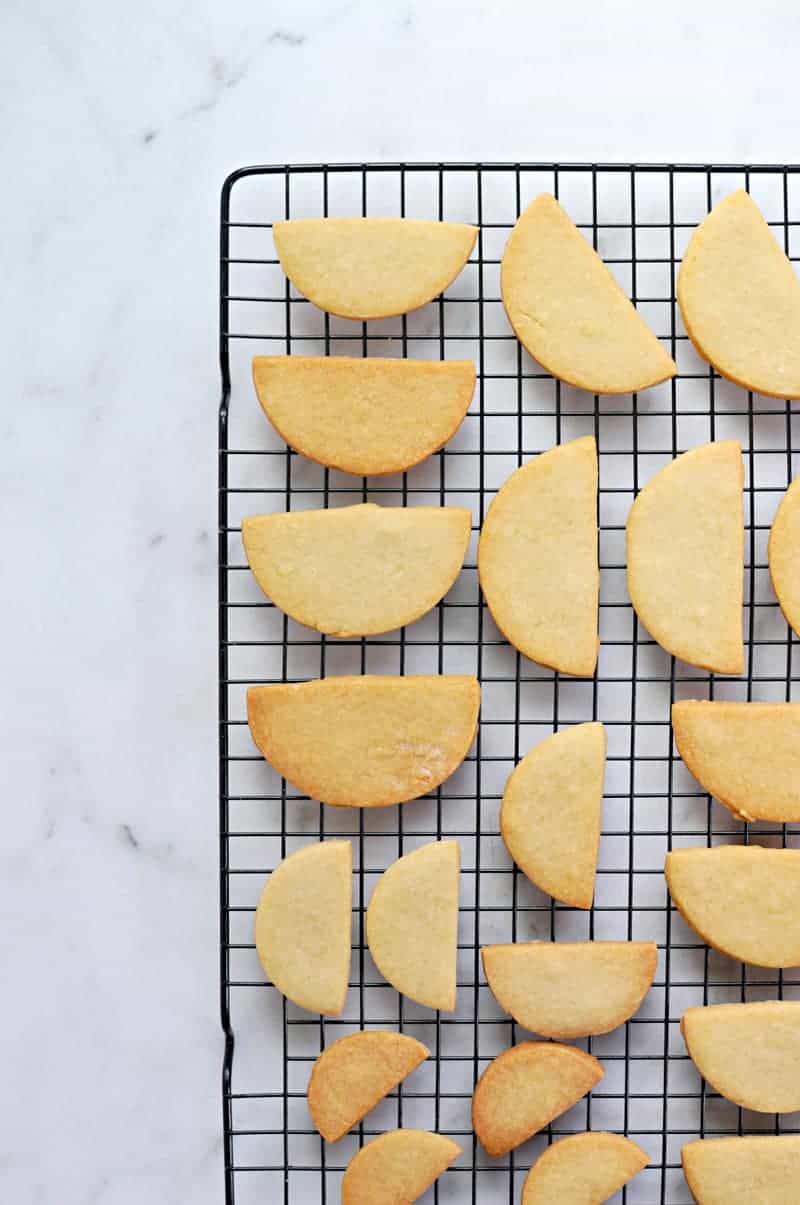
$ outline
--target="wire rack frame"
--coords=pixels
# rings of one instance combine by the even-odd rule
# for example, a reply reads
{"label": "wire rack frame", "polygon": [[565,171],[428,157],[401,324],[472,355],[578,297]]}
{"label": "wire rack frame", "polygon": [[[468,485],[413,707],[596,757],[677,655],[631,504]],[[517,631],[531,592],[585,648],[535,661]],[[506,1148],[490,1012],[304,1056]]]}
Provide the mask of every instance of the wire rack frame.
{"label": "wire rack frame", "polygon": [[[424,1198],[436,1202],[515,1202],[528,1166],[553,1138],[592,1127],[628,1134],[647,1149],[651,1165],[614,1199],[636,1205],[679,1205],[692,1200],[680,1171],[680,1146],[691,1138],[721,1134],[800,1132],[800,1117],[743,1113],[700,1081],[678,1035],[680,1016],[687,1004],[800,996],[800,975],[742,966],[707,949],[672,909],[662,874],[663,854],[673,846],[754,841],[800,845],[798,826],[739,824],[698,788],[673,749],[668,708],[676,697],[791,699],[798,690],[797,644],[769,588],[765,548],[771,517],[796,467],[797,421],[790,404],[749,394],[723,380],[694,355],[674,300],[677,268],[691,230],[719,197],[734,187],[750,188],[791,259],[800,259],[800,167],[783,165],[427,164],[258,165],[232,173],[223,186],[220,229],[219,638],[220,1007],[225,1041],[222,1081],[226,1204],[337,1202],[343,1168],[365,1139],[398,1125],[417,1125],[453,1136],[464,1153]],[[476,747],[460,770],[428,799],[376,812],[326,808],[298,796],[264,764],[247,737],[244,687],[346,672],[460,672],[476,672],[484,694]],[[640,1013],[614,1034],[580,1043],[601,1058],[607,1072],[597,1089],[539,1136],[500,1161],[486,1157],[468,1122],[471,1087],[490,1058],[525,1034],[493,1004],[480,970],[481,943],[533,939],[654,938],[660,947],[656,981]],[[243,514],[370,501],[456,503],[473,509],[473,542],[459,583],[429,616],[386,638],[339,641],[310,632],[280,614],[254,587],[241,551],[240,521]],[[474,540],[492,495],[510,471],[544,448],[585,433],[595,434],[600,462],[601,653],[595,678],[581,682],[537,667],[511,649],[496,630],[477,589]],[[625,590],[624,525],[630,502],[653,471],[690,445],[727,436],[742,440],[746,475],[745,674],[735,679],[702,673],[665,655],[638,625]],[[469,416],[450,444],[424,464],[396,478],[359,479],[311,465],[282,444],[261,417],[249,380],[249,359],[256,352],[475,358],[478,385]],[[591,397],[553,380],[526,355],[502,316],[497,273],[503,243],[521,209],[542,188],[556,193],[679,363],[678,377],[639,396]],[[480,231],[470,264],[443,296],[417,313],[385,322],[350,323],[322,314],[294,292],[280,271],[270,233],[273,221],[289,217],[375,213],[474,222]],[[586,915],[554,903],[521,877],[502,849],[496,816],[505,777],[532,743],[566,724],[602,719],[610,740],[596,904]],[[263,879],[280,858],[302,843],[348,836],[354,851],[353,956],[348,1004],[341,1018],[317,1019],[288,1003],[263,979],[253,947],[252,918]],[[458,836],[462,845],[458,1009],[447,1016],[419,1008],[383,984],[364,944],[363,913],[373,882],[389,862],[421,841]],[[434,1056],[342,1142],[326,1149],[305,1111],[305,1085],[313,1060],[324,1045],[347,1031],[382,1025],[407,1031],[424,1040]]]}

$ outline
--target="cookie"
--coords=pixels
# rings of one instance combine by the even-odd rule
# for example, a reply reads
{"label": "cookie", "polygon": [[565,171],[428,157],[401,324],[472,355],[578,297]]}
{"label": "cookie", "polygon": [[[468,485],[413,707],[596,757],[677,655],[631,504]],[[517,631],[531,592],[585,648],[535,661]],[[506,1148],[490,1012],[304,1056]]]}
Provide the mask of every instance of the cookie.
{"label": "cookie", "polygon": [[267,418],[288,445],[321,465],[357,475],[386,475],[406,471],[442,447],[455,433],[468,411],[475,387],[475,370],[472,361],[423,361],[393,359],[312,356],[258,356],[253,358],[253,379],[259,401]]}
{"label": "cookie", "polygon": [[547,1148],[530,1169],[523,1186],[521,1205],[601,1205],[648,1165],[649,1157],[637,1144],[622,1136],[605,1132],[589,1132],[575,1134],[557,1141]]}
{"label": "cookie", "polygon": [[380,634],[409,624],[434,607],[453,585],[466,555],[471,529],[471,512],[463,508],[418,506],[389,508],[368,503],[348,507],[257,516],[242,519],[242,537],[248,562],[261,588],[274,603],[295,620],[328,635],[347,637]]}
{"label": "cookie", "polygon": [[364,1145],[351,1160],[345,1171],[341,1188],[341,1205],[411,1205],[445,1171],[461,1152],[461,1147],[451,1140],[435,1133],[412,1129],[399,1129],[381,1135]]}
{"label": "cookie", "polygon": [[702,786],[741,819],[792,822],[800,821],[800,703],[778,703],[687,700],[672,704],[673,732],[678,750],[687,767]]}
{"label": "cookie", "polygon": [[255,921],[255,940],[257,953],[266,974],[281,993],[303,1008],[328,1015],[338,1015],[343,1009],[347,990],[351,956],[352,848],[348,840],[328,840],[303,847],[284,858],[267,879],[257,906]]}
{"label": "cookie", "polygon": [[523,1027],[547,1037],[564,1039],[607,1033],[628,1020],[638,1009],[654,978],[657,962],[657,948],[654,942],[587,941],[577,943],[538,941],[486,946],[482,949],[483,966],[488,983],[498,1003]]}
{"label": "cookie", "polygon": [[800,636],[800,477],[791,483],[780,503],[772,524],[768,545],[768,560],[771,582],[785,618],[796,634]]}
{"label": "cookie", "polygon": [[589,676],[594,673],[598,652],[598,608],[599,584],[597,514],[598,471],[596,445],[593,437],[584,437],[543,452],[511,474],[493,500],[484,520],[478,547],[478,577],[492,616],[502,633],[522,654],[548,667],[578,676]]}
{"label": "cookie", "polygon": [[699,1140],[684,1144],[681,1154],[684,1174],[697,1205],[746,1205],[797,1205],[800,1180],[800,1134],[775,1136],[754,1136]]}
{"label": "cookie", "polygon": [[344,318],[365,320],[392,317],[419,308],[439,295],[460,273],[472,251],[478,232],[476,227],[464,224],[397,218],[324,218],[281,221],[273,225],[274,242],[283,270],[297,290],[322,309]]}
{"label": "cookie", "polygon": [[376,1030],[365,1030],[342,1037],[324,1050],[315,1062],[308,1085],[307,1102],[314,1125],[325,1140],[334,1143],[342,1137],[429,1056],[430,1052],[422,1043],[405,1034]]}
{"label": "cookie", "polygon": [[690,664],[719,673],[738,674],[745,668],[742,629],[744,542],[742,501],[743,467],[740,445],[734,440],[704,444],[677,457],[652,477],[634,500],[627,523],[628,590],[637,615],[652,637],[669,653]]}
{"label": "cookie", "polygon": [[800,1002],[770,1001],[688,1008],[683,1014],[681,1030],[689,1053],[702,1077],[721,1095],[743,1108],[766,1113],[794,1112],[800,1109]]}
{"label": "cookie", "polygon": [[741,189],[726,196],[697,227],[689,243],[678,274],[677,297],[685,327],[697,351],[724,376],[747,389],[780,398],[800,398],[800,286],[792,266],[754,201]]}
{"label": "cookie", "polygon": [[499,1054],[484,1070],[474,1090],[472,1105],[473,1129],[488,1155],[501,1156],[527,1140],[572,1106],[595,1086],[604,1074],[602,1066],[596,1058],[575,1047],[551,1042],[525,1041]]}
{"label": "cookie", "polygon": [[665,874],[672,899],[685,920],[707,943],[730,957],[758,966],[778,968],[800,965],[800,850],[731,845],[709,848],[700,847],[674,850],[666,855]]}
{"label": "cookie", "polygon": [[616,394],[641,390],[676,375],[675,363],[640,316],[612,274],[552,195],[539,195],[520,216],[506,244],[501,265],[501,294],[508,318],[523,347],[552,375],[591,393]]}
{"label": "cookie", "polygon": [[450,675],[418,676],[360,675],[321,679],[302,683],[250,687],[247,693],[248,721],[254,742],[272,767],[303,793],[321,802],[342,806],[384,806],[416,798],[435,789],[456,770],[465,757],[476,732],[481,688],[473,677]]}
{"label": "cookie", "polygon": [[591,721],[565,729],[547,738],[527,754],[512,772],[506,784],[500,810],[500,830],[509,854],[531,881],[558,900],[574,907],[589,909],[592,903],[599,843],[605,763],[606,741],[603,724]]}
{"label": "cookie", "polygon": [[366,936],[370,953],[379,971],[398,992],[430,1008],[452,1011],[455,1007],[460,853],[458,841],[436,841],[423,845],[399,858],[384,871],[374,889],[366,914]]}

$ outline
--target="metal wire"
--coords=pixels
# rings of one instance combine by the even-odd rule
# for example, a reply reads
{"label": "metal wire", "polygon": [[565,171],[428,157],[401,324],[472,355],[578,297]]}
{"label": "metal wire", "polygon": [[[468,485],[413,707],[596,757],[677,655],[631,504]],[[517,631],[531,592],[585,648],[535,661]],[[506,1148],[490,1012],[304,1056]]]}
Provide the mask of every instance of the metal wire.
{"label": "metal wire", "polygon": [[[693,353],[675,303],[677,268],[690,231],[719,197],[736,186],[750,187],[790,258],[799,250],[800,194],[797,166],[506,164],[265,165],[234,172],[223,187],[220,230],[219,613],[221,1015],[225,1039],[222,1086],[226,1204],[337,1202],[343,1167],[366,1138],[400,1124],[434,1129],[458,1140],[464,1153],[430,1192],[431,1201],[516,1202],[527,1167],[553,1138],[589,1127],[626,1133],[648,1150],[651,1165],[614,1199],[644,1205],[678,1205],[692,1200],[679,1169],[681,1144],[700,1135],[800,1131],[800,1117],[746,1114],[708,1089],[689,1062],[677,1026],[687,1004],[800,996],[800,975],[746,967],[707,950],[671,907],[662,873],[664,853],[674,846],[746,841],[800,846],[799,826],[740,824],[699,790],[673,750],[668,708],[676,697],[790,699],[797,694],[796,640],[783,620],[767,581],[766,539],[774,510],[795,469],[796,420],[790,404],[746,393],[722,380]],[[253,750],[246,727],[243,690],[250,683],[299,680],[344,672],[476,672],[484,694],[475,748],[459,771],[429,798],[378,812],[324,808],[297,795]],[[599,1057],[607,1071],[597,1090],[538,1137],[500,1161],[487,1158],[471,1133],[469,1105],[473,1083],[491,1057],[525,1034],[495,1006],[481,973],[481,943],[532,939],[656,939],[660,949],[656,981],[640,1013],[614,1034],[580,1043]],[[331,640],[299,627],[264,600],[246,570],[239,533],[243,514],[334,505],[373,498],[390,503],[457,503],[473,510],[473,543],[463,574],[446,600],[411,628],[376,639]],[[506,475],[537,451],[582,434],[595,434],[600,458],[601,654],[595,678],[580,682],[540,668],[522,658],[500,637],[479,596],[473,544],[491,497]],[[667,657],[637,624],[624,584],[624,523],[631,500],[657,466],[703,440],[734,437],[742,441],[746,473],[746,673],[735,679],[703,673]],[[261,415],[249,380],[249,359],[259,353],[384,355],[475,359],[478,385],[470,414],[450,445],[423,465],[396,478],[358,479],[311,464],[282,445]],[[664,386],[624,398],[591,397],[554,381],[527,357],[501,315],[497,270],[504,240],[522,208],[543,188],[558,195],[670,349],[680,373]],[[480,231],[471,263],[445,295],[418,313],[385,322],[347,322],[324,315],[296,294],[280,272],[270,230],[275,219],[361,212],[474,222]],[[536,890],[513,866],[500,841],[497,814],[505,778],[519,758],[547,733],[586,719],[602,719],[609,734],[608,776],[595,906],[587,914],[563,907]],[[297,1009],[264,982],[251,939],[254,908],[265,876],[284,855],[307,841],[339,836],[353,841],[355,886],[351,988],[342,1017],[319,1019]],[[463,861],[456,1014],[432,1015],[383,985],[366,949],[363,915],[375,878],[393,859],[424,840],[459,837]],[[346,1031],[379,1025],[404,1030],[424,1040],[434,1056],[347,1138],[328,1149],[312,1127],[304,1103],[306,1079],[318,1051]]]}

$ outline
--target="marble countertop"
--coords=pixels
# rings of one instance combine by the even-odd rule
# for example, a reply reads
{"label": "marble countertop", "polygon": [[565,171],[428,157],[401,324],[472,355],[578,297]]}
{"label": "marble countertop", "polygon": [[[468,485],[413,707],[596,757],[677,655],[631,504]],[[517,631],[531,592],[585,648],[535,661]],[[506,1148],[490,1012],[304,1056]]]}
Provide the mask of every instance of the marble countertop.
{"label": "marble countertop", "polygon": [[222,1200],[219,1076],[222,1046],[218,1020],[215,551],[217,211],[221,181],[231,169],[250,162],[425,159],[782,160],[797,156],[796,117],[785,92],[795,64],[800,13],[775,0],[754,8],[738,0],[648,6],[631,0],[537,6],[506,0],[470,6],[448,0],[215,5],[149,0],[127,7],[90,0],[7,0],[0,17],[5,185],[2,300],[8,424],[3,469],[2,791],[6,818],[0,881],[4,983],[0,1006],[4,1046],[0,1197],[17,1205],[211,1205]]}

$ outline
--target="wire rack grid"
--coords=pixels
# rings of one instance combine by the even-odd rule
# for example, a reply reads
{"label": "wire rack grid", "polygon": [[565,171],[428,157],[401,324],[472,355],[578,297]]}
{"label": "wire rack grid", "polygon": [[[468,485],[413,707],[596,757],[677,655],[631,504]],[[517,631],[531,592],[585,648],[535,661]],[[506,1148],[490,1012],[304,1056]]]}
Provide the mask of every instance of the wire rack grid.
{"label": "wire rack grid", "polygon": [[[688,1058],[678,1028],[683,1008],[693,1004],[800,996],[800,976],[742,966],[707,949],[672,909],[661,870],[671,847],[737,842],[800,845],[800,827],[740,824],[702,792],[673,751],[669,707],[679,697],[789,700],[798,682],[797,645],[771,593],[765,543],[776,506],[796,467],[799,420],[789,404],[744,392],[718,376],[694,354],[674,299],[677,269],[691,231],[718,198],[737,186],[749,188],[790,257],[800,258],[800,168],[780,166],[521,164],[272,165],[236,171],[224,184],[221,213],[219,480],[219,616],[221,1007],[225,1041],[223,1091],[226,1202],[337,1203],[343,1168],[365,1139],[396,1126],[420,1126],[454,1137],[464,1153],[424,1198],[436,1202],[515,1202],[528,1166],[554,1137],[592,1127],[628,1134],[648,1151],[651,1165],[615,1198],[633,1205],[681,1205],[692,1200],[680,1171],[680,1147],[697,1136],[760,1132],[800,1132],[800,1117],[747,1114],[706,1088]],[[474,748],[461,768],[431,796],[393,809],[329,809],[297,795],[260,757],[248,737],[244,693],[249,684],[361,673],[475,673],[483,685],[481,721]],[[470,1097],[475,1080],[492,1056],[526,1035],[497,1008],[481,974],[480,945],[500,940],[656,939],[660,950],[656,980],[638,1015],[612,1034],[580,1043],[601,1059],[606,1073],[598,1088],[540,1135],[500,1161],[487,1157],[470,1130]],[[242,515],[354,503],[467,505],[473,511],[473,536],[464,571],[440,606],[407,629],[378,638],[333,641],[299,626],[264,600],[246,567],[239,534]],[[492,495],[512,470],[543,449],[583,434],[596,436],[600,467],[601,652],[595,677],[580,681],[540,668],[515,652],[494,627],[476,584],[475,540]],[[745,673],[737,678],[712,676],[669,658],[637,623],[625,586],[624,526],[631,501],[653,472],[687,448],[717,437],[742,442],[746,475]],[[286,448],[260,414],[249,375],[254,353],[472,358],[477,368],[476,394],[462,428],[441,452],[402,476],[364,480],[317,466]],[[597,398],[554,381],[522,350],[501,311],[498,268],[505,240],[521,209],[542,189],[556,194],[674,356],[679,376],[640,395]],[[291,288],[277,261],[270,225],[282,218],[357,214],[420,217],[475,223],[480,231],[471,262],[440,299],[400,319],[360,323],[324,315]],[[533,744],[557,729],[592,718],[606,724],[609,754],[595,906],[586,913],[555,904],[515,870],[499,837],[498,808],[506,776]],[[344,1014],[323,1020],[297,1009],[264,980],[253,945],[253,915],[264,878],[284,855],[307,842],[337,836],[351,839],[355,858],[351,985]],[[365,946],[363,912],[378,874],[394,859],[422,842],[457,836],[462,848],[457,1010],[442,1016],[404,999],[382,981]],[[402,1029],[426,1043],[433,1056],[341,1143],[327,1147],[312,1126],[304,1103],[308,1074],[321,1048],[346,1032],[376,1026]]]}

